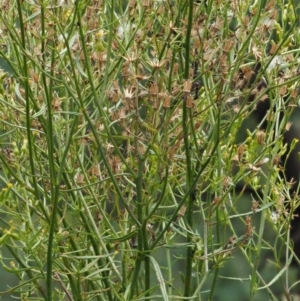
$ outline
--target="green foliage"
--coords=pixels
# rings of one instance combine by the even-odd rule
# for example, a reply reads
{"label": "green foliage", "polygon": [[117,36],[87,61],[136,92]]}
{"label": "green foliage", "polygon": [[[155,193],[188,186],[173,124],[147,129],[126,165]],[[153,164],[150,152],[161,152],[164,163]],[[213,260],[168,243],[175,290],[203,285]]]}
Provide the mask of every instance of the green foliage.
{"label": "green foliage", "polygon": [[[213,300],[224,267],[235,264],[234,251],[242,255],[250,275],[226,278],[232,282],[244,281],[248,288],[246,300],[254,300],[257,293],[263,289],[275,300],[271,285],[280,284],[288,299],[292,285],[288,276],[289,265],[293,257],[288,227],[299,202],[280,172],[285,163],[279,160],[286,150],[282,138],[289,125],[288,120],[297,102],[299,36],[298,19],[294,2],[270,1],[265,5],[260,1],[151,1],[65,1],[17,1],[0,0],[0,56],[9,68],[0,74],[1,172],[0,208],[2,215],[0,246],[9,250],[10,258],[1,257],[2,268],[17,276],[18,284],[0,294],[15,294],[23,300],[172,300]],[[265,132],[257,128],[249,131],[243,143],[235,144],[245,120],[269,96],[271,107],[264,121],[269,123]],[[266,279],[259,268],[267,255],[275,272],[272,279]],[[241,207],[246,187],[253,189],[252,201]],[[271,242],[264,233],[267,226],[274,230]],[[259,62],[262,68],[253,73]]]}

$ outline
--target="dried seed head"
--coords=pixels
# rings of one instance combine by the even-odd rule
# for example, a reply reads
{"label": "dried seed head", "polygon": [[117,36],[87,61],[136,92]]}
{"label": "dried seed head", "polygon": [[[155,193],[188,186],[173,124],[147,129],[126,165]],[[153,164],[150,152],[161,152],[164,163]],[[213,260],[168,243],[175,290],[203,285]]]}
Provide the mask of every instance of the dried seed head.
{"label": "dried seed head", "polygon": [[179,65],[179,63],[175,63],[173,67],[173,75],[176,76],[178,75]]}
{"label": "dried seed head", "polygon": [[186,107],[189,108],[193,108],[194,106],[193,97],[190,95],[188,95],[186,99]]}
{"label": "dried seed head", "polygon": [[231,177],[227,176],[227,178],[226,176],[223,182],[223,188],[227,188],[228,186],[233,185],[233,182]]}
{"label": "dried seed head", "polygon": [[55,97],[52,102],[52,107],[54,111],[58,111],[62,108],[60,108],[61,103],[61,99],[57,97]]}
{"label": "dried seed head", "polygon": [[130,88],[126,88],[124,91],[124,97],[126,101],[129,101],[134,98],[134,89],[132,89],[132,87]]}
{"label": "dried seed head", "polygon": [[276,2],[275,4],[275,0],[269,0],[265,7],[265,11],[267,12],[271,10],[272,9],[274,9]]}
{"label": "dried seed head", "polygon": [[125,57],[123,57],[126,61],[127,62],[131,63],[137,60],[138,59],[138,55],[136,51],[134,51],[130,53],[127,53]]}
{"label": "dried seed head", "polygon": [[220,204],[218,203],[222,200],[221,199],[220,197],[216,197],[212,202],[213,207],[214,206],[218,204]]}
{"label": "dried seed head", "polygon": [[124,78],[124,79],[128,80],[131,74],[129,67],[123,67],[122,71],[122,75]]}
{"label": "dried seed head", "polygon": [[252,211],[255,212],[256,212],[256,211],[258,208],[259,203],[255,200],[253,200],[252,203]]}
{"label": "dried seed head", "polygon": [[241,109],[240,106],[236,105],[233,106],[233,111],[234,113],[238,113],[240,110]]}
{"label": "dried seed head", "polygon": [[149,223],[147,223],[146,226],[146,230],[150,232],[154,231],[153,230],[153,224]]}
{"label": "dried seed head", "polygon": [[234,236],[231,236],[228,240],[228,244],[233,244],[236,239],[236,236],[232,235]]}
{"label": "dried seed head", "polygon": [[290,94],[290,95],[292,99],[296,99],[298,97],[298,93],[299,94],[297,89],[293,89]]}
{"label": "dried seed head", "polygon": [[96,217],[96,221],[100,223],[103,221],[103,217],[101,213],[98,211],[97,210]]}
{"label": "dried seed head", "polygon": [[185,214],[186,210],[186,206],[183,205],[180,209],[178,213],[178,219],[182,218]]}
{"label": "dried seed head", "polygon": [[248,81],[250,81],[252,76],[254,75],[254,72],[251,67],[247,66],[243,68],[242,67],[242,71],[244,78]]}
{"label": "dried seed head", "polygon": [[246,238],[248,239],[250,235],[251,237],[253,230],[253,229],[251,224],[252,220],[250,216],[247,216],[246,219],[245,223],[246,225]]}
{"label": "dried seed head", "polygon": [[34,83],[38,83],[39,79],[39,77],[38,73],[35,73],[34,70],[31,70],[30,73],[31,77],[34,82]]}
{"label": "dried seed head", "polygon": [[119,119],[121,119],[121,120],[126,118],[126,112],[124,107],[122,107],[119,111]]}
{"label": "dried seed head", "polygon": [[165,108],[170,108],[171,98],[171,96],[169,95],[165,95],[163,99],[164,99],[163,106]]}
{"label": "dried seed head", "polygon": [[117,102],[119,98],[117,93],[113,90],[108,90],[110,91],[106,91],[106,95],[108,100],[113,102],[115,103]]}
{"label": "dried seed head", "polygon": [[272,20],[277,20],[278,12],[275,8],[273,11],[272,9],[269,13],[269,18]]}
{"label": "dried seed head", "polygon": [[108,158],[108,162],[114,174],[118,173],[121,169],[122,162],[120,158],[117,156],[112,156]]}
{"label": "dried seed head", "polygon": [[117,93],[119,93],[119,85],[117,81],[113,81],[113,91]]}
{"label": "dried seed head", "polygon": [[270,217],[274,224],[276,224],[280,217],[280,214],[278,212],[275,211],[271,212],[271,213]]}
{"label": "dried seed head", "polygon": [[[228,60],[226,55],[222,55],[219,59],[219,66],[220,72],[223,74],[221,75],[226,75],[228,72]],[[226,81],[224,78],[223,80],[226,82]]]}
{"label": "dried seed head", "polygon": [[172,87],[172,95],[175,96],[179,95],[181,92],[181,90],[179,86],[175,83],[174,84]]}
{"label": "dried seed head", "polygon": [[237,149],[239,161],[241,160],[244,153],[246,149],[246,146],[243,144],[242,144],[238,146],[238,151]]}
{"label": "dried seed head", "polygon": [[257,140],[260,145],[265,145],[265,139],[266,135],[265,132],[260,130],[260,132],[259,130],[256,134]]}
{"label": "dried seed head", "polygon": [[128,7],[131,9],[135,8],[136,4],[136,0],[129,0]]}
{"label": "dried seed head", "polygon": [[84,183],[84,175],[82,173],[78,173],[80,174],[77,174],[76,179],[76,183],[79,185],[83,185]]}
{"label": "dried seed head", "polygon": [[277,166],[279,164],[280,160],[280,155],[278,154],[274,156],[273,160],[272,164],[273,162],[273,166]]}
{"label": "dried seed head", "polygon": [[262,52],[257,46],[253,46],[252,49],[253,55],[254,55],[256,60],[259,61],[262,57]]}
{"label": "dried seed head", "polygon": [[238,155],[235,155],[232,159],[231,161],[238,162],[240,161]]}
{"label": "dried seed head", "polygon": [[192,92],[191,91],[192,86],[193,84],[193,82],[190,78],[189,80],[185,81],[183,88],[183,92],[188,93]]}
{"label": "dried seed head", "polygon": [[165,61],[159,61],[159,60],[155,58],[156,59],[154,59],[150,61],[149,60],[149,65],[155,69],[159,69],[164,65]]}
{"label": "dried seed head", "polygon": [[271,46],[270,53],[272,55],[276,52],[278,47],[277,44],[276,44],[272,41],[273,42]]}
{"label": "dried seed head", "polygon": [[226,40],[223,47],[223,51],[226,53],[228,53],[232,48],[234,44],[234,42],[231,38],[230,40]]}
{"label": "dried seed head", "polygon": [[114,145],[110,143],[106,143],[106,152],[109,154],[111,154],[114,149]]}
{"label": "dried seed head", "polygon": [[200,48],[201,42],[200,38],[198,36],[196,39],[195,37],[194,44],[194,48],[198,50]]}
{"label": "dried seed head", "polygon": [[149,8],[151,5],[151,0],[144,0],[143,2],[143,6],[147,8]]}
{"label": "dried seed head", "polygon": [[248,28],[249,24],[249,18],[246,14],[246,16],[244,16],[243,20],[242,18],[243,26],[246,28]]}
{"label": "dried seed head", "polygon": [[146,149],[144,145],[138,145],[137,150],[138,155],[143,155],[145,153]]}
{"label": "dried seed head", "polygon": [[287,131],[289,131],[292,125],[292,122],[288,121],[290,122],[287,122],[285,129]]}
{"label": "dried seed head", "polygon": [[158,94],[158,85],[156,83],[152,83],[149,88],[149,92],[148,90],[150,96],[157,96]]}
{"label": "dried seed head", "polygon": [[282,86],[281,86],[279,90],[279,95],[282,96],[286,95],[287,91],[287,89],[286,85]]}
{"label": "dried seed head", "polygon": [[104,129],[105,128],[103,123],[99,123],[98,127],[97,128],[98,131],[103,131]]}
{"label": "dried seed head", "polygon": [[96,165],[92,166],[92,167],[90,171],[91,175],[96,177],[100,177],[101,175],[101,173],[99,165]]}

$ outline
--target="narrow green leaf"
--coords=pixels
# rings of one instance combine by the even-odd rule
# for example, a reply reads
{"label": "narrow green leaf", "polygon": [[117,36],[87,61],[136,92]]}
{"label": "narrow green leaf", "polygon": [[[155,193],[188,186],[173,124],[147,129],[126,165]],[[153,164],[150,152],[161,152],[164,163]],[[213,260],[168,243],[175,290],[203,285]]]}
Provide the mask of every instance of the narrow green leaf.
{"label": "narrow green leaf", "polygon": [[162,275],[159,264],[156,261],[152,256],[148,256],[150,259],[153,267],[155,271],[156,275],[160,288],[160,289],[162,293],[163,300],[169,300],[168,297],[166,288],[163,276]]}

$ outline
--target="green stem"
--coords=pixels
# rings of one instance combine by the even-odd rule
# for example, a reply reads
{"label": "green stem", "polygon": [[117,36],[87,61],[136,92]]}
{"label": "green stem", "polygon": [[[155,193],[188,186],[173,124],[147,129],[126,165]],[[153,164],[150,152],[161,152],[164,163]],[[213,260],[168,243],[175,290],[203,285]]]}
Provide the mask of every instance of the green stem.
{"label": "green stem", "polygon": [[[192,183],[193,173],[192,168],[190,151],[189,132],[188,109],[185,101],[183,101],[183,108],[182,123],[184,139],[184,144],[186,159],[186,171],[187,175],[186,180],[186,189],[189,191]],[[190,59],[190,44],[191,32],[193,20],[193,12],[194,0],[189,0],[189,8],[188,23],[186,35],[185,50],[185,65],[184,76],[187,81],[189,79]],[[186,270],[185,281],[184,296],[189,298],[191,291],[192,268],[193,254],[193,246],[187,247],[186,264]],[[192,189],[188,195],[187,217],[188,227],[191,232],[193,229],[194,201],[196,200]],[[187,244],[190,246],[193,238],[192,235],[188,233],[187,236]]]}
{"label": "green stem", "polygon": [[[135,266],[131,282],[130,295],[129,293],[130,298],[129,299],[133,298],[136,287],[138,281],[138,277],[141,265],[141,262],[145,259],[144,248],[144,242],[148,246],[146,228],[146,224],[143,224],[144,215],[143,214],[143,208],[144,204],[142,192],[142,184],[144,165],[144,161],[141,157],[141,155],[138,155],[138,169],[136,179],[136,199],[137,215],[139,223],[142,225],[138,230],[137,238],[138,244],[138,254],[136,260]],[[145,285],[150,286],[150,280],[149,276],[146,272],[145,276],[145,281],[146,281]],[[147,271],[150,275],[149,265],[149,260],[146,262],[145,260],[145,272]],[[136,147],[138,147],[138,140],[136,143]]]}

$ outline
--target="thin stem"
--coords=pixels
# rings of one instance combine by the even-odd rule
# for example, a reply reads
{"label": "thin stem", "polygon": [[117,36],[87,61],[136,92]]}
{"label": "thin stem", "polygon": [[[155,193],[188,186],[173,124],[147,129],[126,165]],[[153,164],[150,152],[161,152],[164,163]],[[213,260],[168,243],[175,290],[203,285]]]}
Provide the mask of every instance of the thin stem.
{"label": "thin stem", "polygon": [[[141,155],[138,154],[138,169],[136,179],[136,201],[137,215],[139,223],[144,226],[138,228],[137,242],[138,240],[138,252],[134,270],[133,275],[131,279],[130,298],[131,299],[133,298],[136,287],[138,281],[138,277],[141,266],[141,262],[145,259],[145,246],[148,250],[147,233],[146,229],[147,225],[143,223],[144,215],[144,211],[143,209],[145,200],[143,200],[142,185],[143,174],[144,166],[144,161]],[[148,259],[145,263],[145,285],[147,288],[146,293],[147,297],[149,293],[148,290],[150,286],[150,263]],[[136,147],[138,152],[138,138],[136,138]]]}
{"label": "thin stem", "polygon": [[[183,129],[184,140],[184,144],[186,159],[186,189],[189,190],[192,184],[193,172],[192,168],[190,151],[189,130],[189,125],[188,116],[189,114],[186,101],[183,101],[182,125]],[[194,1],[190,0],[188,10],[188,23],[186,35],[185,48],[185,62],[184,77],[187,81],[189,79],[190,61],[190,46],[191,32],[193,21],[193,11]],[[191,246],[187,248],[186,263],[186,270],[185,281],[184,296],[189,298],[191,291],[192,267],[194,247]],[[192,189],[188,196],[187,216],[188,228],[191,231],[193,231],[193,222],[194,210],[195,194]],[[192,235],[187,233],[187,244],[190,245],[193,239]]]}

